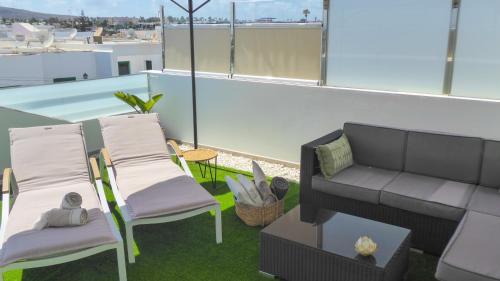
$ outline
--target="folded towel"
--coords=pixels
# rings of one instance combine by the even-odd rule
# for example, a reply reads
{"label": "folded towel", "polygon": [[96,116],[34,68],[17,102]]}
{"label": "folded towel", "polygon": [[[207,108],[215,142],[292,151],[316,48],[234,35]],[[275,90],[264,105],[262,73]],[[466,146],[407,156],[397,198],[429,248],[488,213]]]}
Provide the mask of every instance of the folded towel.
{"label": "folded towel", "polygon": [[225,177],[228,186],[232,192],[237,202],[244,203],[242,204],[252,205],[252,206],[256,204],[250,197],[248,193],[241,183],[228,176]]}
{"label": "folded towel", "polygon": [[66,194],[63,199],[61,205],[61,209],[76,209],[80,208],[82,203],[82,199],[81,195],[75,192],[71,192],[67,194]]}
{"label": "folded towel", "polygon": [[34,228],[36,230],[41,230],[48,227],[61,227],[78,226],[86,224],[88,221],[88,214],[86,209],[79,208],[77,209],[53,209],[46,212],[42,214],[41,218],[35,223]]}
{"label": "folded towel", "polygon": [[289,187],[289,184],[287,180],[281,177],[274,177],[271,182],[271,188],[278,199],[279,200],[283,199],[288,191]]}
{"label": "folded towel", "polygon": [[262,169],[257,162],[253,161],[252,162],[252,167],[254,179],[256,186],[258,186],[262,183],[260,182],[265,182],[267,185],[267,179]]}
{"label": "folded towel", "polygon": [[262,169],[257,162],[253,161],[252,162],[252,167],[254,178],[255,184],[260,195],[263,201],[264,201],[264,205],[268,205],[273,203],[277,200],[276,199],[267,181],[266,175],[264,173]]}
{"label": "folded towel", "polygon": [[263,206],[264,202],[261,197],[254,182],[250,180],[245,176],[238,174],[236,177],[245,189],[252,200],[254,202],[255,202],[254,206],[259,207]]}
{"label": "folded towel", "polygon": [[276,197],[273,193],[268,183],[266,182],[262,182],[257,186],[257,190],[258,190],[261,197],[264,202],[264,206],[266,206],[276,202]]}

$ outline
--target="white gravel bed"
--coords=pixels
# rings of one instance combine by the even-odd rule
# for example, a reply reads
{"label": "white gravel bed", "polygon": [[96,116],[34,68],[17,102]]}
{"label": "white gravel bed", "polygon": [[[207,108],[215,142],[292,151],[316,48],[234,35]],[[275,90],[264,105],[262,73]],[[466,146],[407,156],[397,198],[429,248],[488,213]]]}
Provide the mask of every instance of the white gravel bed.
{"label": "white gravel bed", "polygon": [[[268,177],[274,177],[278,176],[297,182],[299,181],[300,171],[298,168],[293,168],[285,166],[280,164],[267,162],[260,160],[255,160],[261,167]],[[252,172],[252,159],[247,157],[239,156],[224,152],[218,151],[218,165],[221,166],[240,170],[250,172]],[[193,147],[185,144],[180,145],[181,150],[188,150],[193,149]]]}

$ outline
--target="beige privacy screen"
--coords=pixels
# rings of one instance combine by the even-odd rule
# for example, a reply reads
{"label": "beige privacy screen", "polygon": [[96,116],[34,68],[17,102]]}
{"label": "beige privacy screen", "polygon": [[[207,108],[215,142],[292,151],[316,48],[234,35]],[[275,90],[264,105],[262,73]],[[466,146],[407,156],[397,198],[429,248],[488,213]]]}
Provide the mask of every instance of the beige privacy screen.
{"label": "beige privacy screen", "polygon": [[[321,29],[319,25],[298,25],[288,24],[275,27],[271,25],[256,26],[248,25],[237,25],[235,35],[235,74],[261,76],[316,80],[320,80],[321,34]],[[196,27],[195,33],[196,69],[200,71],[223,73],[229,73],[230,57],[230,34],[228,25]],[[190,70],[189,30],[185,27],[181,27],[168,27],[166,34],[166,66],[170,69]]]}

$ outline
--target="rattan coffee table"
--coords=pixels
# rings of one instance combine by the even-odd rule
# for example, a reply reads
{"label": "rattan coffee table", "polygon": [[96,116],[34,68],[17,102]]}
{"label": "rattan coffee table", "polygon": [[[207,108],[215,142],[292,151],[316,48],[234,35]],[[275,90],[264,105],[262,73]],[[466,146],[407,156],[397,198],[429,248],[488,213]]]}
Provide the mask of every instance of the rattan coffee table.
{"label": "rattan coffee table", "polygon": [[[188,162],[193,162],[198,164],[202,177],[206,179],[207,171],[207,166],[209,172],[212,185],[213,188],[216,189],[217,179],[217,173],[218,165],[217,161],[218,157],[218,152],[214,150],[208,149],[196,149],[184,151],[183,154],[184,159]],[[210,163],[214,159],[214,173],[212,173],[212,167]],[[204,166],[204,169],[201,167]]]}
{"label": "rattan coffee table", "polygon": [[[312,211],[303,213],[312,213],[314,217],[314,223],[309,223],[301,220],[300,205],[261,231],[260,268],[261,273],[289,281],[302,281],[306,280],[323,281],[399,281],[404,280],[408,269],[411,234],[410,230],[358,217],[332,211],[322,210]],[[364,257],[357,254],[354,249],[354,245],[358,238],[365,235],[371,237],[378,245],[378,250],[372,257]]]}

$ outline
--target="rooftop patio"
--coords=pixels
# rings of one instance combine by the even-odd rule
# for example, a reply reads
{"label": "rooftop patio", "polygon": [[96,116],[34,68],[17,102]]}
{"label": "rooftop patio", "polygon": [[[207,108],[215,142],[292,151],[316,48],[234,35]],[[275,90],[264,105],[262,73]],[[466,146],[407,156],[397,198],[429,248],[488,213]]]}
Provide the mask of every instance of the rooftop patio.
{"label": "rooftop patio", "polygon": [[[196,179],[221,202],[223,211],[224,241],[222,245],[217,245],[212,242],[214,236],[211,222],[202,216],[165,225],[154,225],[140,227],[137,232],[135,243],[136,264],[128,266],[127,271],[129,280],[249,280],[270,280],[258,272],[259,256],[259,234],[260,228],[254,228],[244,225],[234,213],[234,203],[232,195],[224,182],[219,182],[217,192],[212,190],[210,180],[201,177],[198,167],[192,166]],[[111,253],[107,253],[70,263],[45,268],[13,271],[4,275],[5,280],[35,280],[39,281],[52,280],[114,280],[116,273],[116,257]],[[433,280],[437,257],[412,253],[410,271],[408,280]],[[298,185],[294,183],[286,199],[286,210],[288,211],[298,204]],[[113,210],[114,216],[118,224],[122,223],[119,210],[106,183],[108,201]],[[218,177],[222,178],[226,175],[233,175],[243,172],[227,168],[221,168]]]}
{"label": "rooftop patio", "polygon": [[[225,155],[217,172],[216,189],[195,163],[189,166],[194,178],[219,202],[222,212],[223,244],[214,243],[213,219],[215,212],[164,224],[137,226],[133,239],[136,262],[126,266],[127,280],[270,280],[262,271],[262,227],[248,227],[235,212],[235,196],[224,178],[243,174],[251,178],[250,160],[259,160],[269,176],[284,176],[291,180],[290,189],[284,200],[286,214],[301,204],[340,212],[411,230],[414,239],[410,253],[407,281],[436,281],[436,268],[452,233],[463,228],[457,225],[471,213],[496,217],[495,212],[472,210],[468,204],[474,193],[485,186],[490,191],[500,188],[497,176],[488,174],[490,166],[500,165],[499,131],[500,110],[498,49],[492,50],[500,38],[495,12],[500,12],[500,5],[490,0],[477,0],[412,1],[402,4],[395,0],[382,0],[372,6],[362,1],[324,1],[328,29],[318,24],[250,25],[242,25],[236,38],[231,38],[230,26],[195,26],[198,46],[205,46],[206,50],[197,49],[197,110],[198,136],[201,147],[213,149]],[[130,114],[132,110],[111,95],[118,90],[146,97],[161,93],[165,95],[154,107],[167,138],[184,143],[183,150],[190,149],[194,141],[191,84],[186,43],[187,31],[185,26],[169,26],[166,31],[173,40],[166,42],[167,69],[137,75],[90,81],[0,90],[0,169],[11,167],[9,129],[64,124],[82,123],[88,155],[100,156],[99,152],[104,146],[103,131],[97,118]],[[44,268],[15,270],[4,273],[4,280],[117,280],[116,255],[107,252],[80,260]],[[350,183],[320,189],[318,182],[323,178],[315,152],[318,147],[339,139],[341,130],[350,138],[355,168],[361,166],[366,175],[356,169]],[[427,198],[397,207],[382,202],[384,188],[398,188],[390,185],[402,176],[412,173],[421,183],[423,192],[415,195],[411,189],[405,197],[431,195]],[[108,204],[122,237],[126,238],[125,224],[118,201],[112,191],[112,184],[101,155],[101,170]],[[379,188],[365,187],[367,181],[378,185],[384,180],[369,178],[376,172],[391,178]],[[352,186],[378,192],[368,199],[356,191],[343,192]],[[357,134],[347,124],[369,124],[375,127]],[[232,39],[237,39],[237,55],[229,55]],[[401,156],[399,165],[391,165],[394,154]],[[439,239],[434,248],[421,241]],[[411,154],[412,141],[422,145]],[[451,212],[440,212],[442,206],[453,208]],[[487,36],[476,30],[490,30]],[[439,205],[418,205],[423,201]],[[414,135],[424,135],[422,143]],[[367,157],[360,160],[361,149]],[[443,232],[443,238],[433,234]]]}

